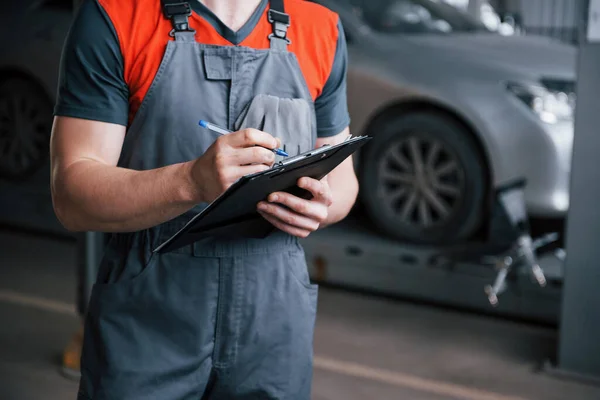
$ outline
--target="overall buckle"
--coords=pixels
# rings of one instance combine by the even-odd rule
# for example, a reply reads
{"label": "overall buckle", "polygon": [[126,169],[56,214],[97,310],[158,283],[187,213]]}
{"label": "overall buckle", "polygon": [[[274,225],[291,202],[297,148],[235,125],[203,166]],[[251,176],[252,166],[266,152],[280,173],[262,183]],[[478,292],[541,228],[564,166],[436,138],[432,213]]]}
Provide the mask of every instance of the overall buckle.
{"label": "overall buckle", "polygon": [[192,14],[192,8],[188,2],[182,2],[180,3],[171,3],[163,5],[163,12],[166,17],[171,20],[173,25],[173,29],[169,35],[173,36],[175,32],[195,32],[194,30],[190,29],[188,19]]}
{"label": "overall buckle", "polygon": [[270,39],[274,37],[280,39],[285,40],[287,44],[291,44],[291,40],[286,37],[287,31],[290,25],[290,17],[288,14],[271,9],[268,9],[268,21],[272,24],[273,28],[273,33],[270,34],[268,38]]}

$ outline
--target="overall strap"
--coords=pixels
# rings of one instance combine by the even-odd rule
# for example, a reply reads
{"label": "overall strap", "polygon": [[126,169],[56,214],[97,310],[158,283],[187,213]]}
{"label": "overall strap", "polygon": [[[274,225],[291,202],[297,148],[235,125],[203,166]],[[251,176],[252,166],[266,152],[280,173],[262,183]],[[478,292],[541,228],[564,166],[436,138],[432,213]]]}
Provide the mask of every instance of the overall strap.
{"label": "overall strap", "polygon": [[291,42],[286,36],[290,23],[290,16],[284,12],[284,0],[270,0],[270,7],[268,11],[268,20],[272,25],[272,32],[269,36],[270,44],[270,49],[281,50],[287,50],[287,47]]}
{"label": "overall strap", "polygon": [[171,20],[174,29],[170,32],[170,36],[174,36],[178,40],[182,39],[190,33],[195,33],[195,31],[189,27],[188,19],[192,12],[189,2],[178,0],[161,0],[162,8],[164,14],[166,18]]}

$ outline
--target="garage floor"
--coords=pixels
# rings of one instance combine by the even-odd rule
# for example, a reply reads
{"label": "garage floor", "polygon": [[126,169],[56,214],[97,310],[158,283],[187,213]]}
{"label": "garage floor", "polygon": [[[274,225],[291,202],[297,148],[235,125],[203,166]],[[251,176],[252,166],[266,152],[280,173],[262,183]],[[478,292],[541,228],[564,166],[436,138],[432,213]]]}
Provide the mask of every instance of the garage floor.
{"label": "garage floor", "polygon": [[[600,399],[600,388],[557,379],[535,372],[540,362],[554,354],[557,332],[553,329],[363,295],[321,287],[318,319],[315,340],[315,361],[313,400],[389,399],[432,400],[466,399],[473,400],[516,400],[529,399],[552,400],[577,399]],[[75,287],[75,244],[71,241],[0,230],[0,400],[56,400],[75,399],[77,385],[58,374],[58,366],[61,351],[78,325],[73,306]]]}

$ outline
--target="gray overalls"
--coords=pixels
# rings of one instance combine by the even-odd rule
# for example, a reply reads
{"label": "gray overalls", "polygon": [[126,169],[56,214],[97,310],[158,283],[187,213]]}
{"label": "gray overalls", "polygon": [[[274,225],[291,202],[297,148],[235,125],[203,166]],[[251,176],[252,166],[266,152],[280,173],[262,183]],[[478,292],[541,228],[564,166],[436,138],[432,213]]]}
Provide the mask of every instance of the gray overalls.
{"label": "gray overalls", "polygon": [[[107,400],[268,399],[309,399],[312,379],[312,346],[318,288],[310,283],[303,250],[295,237],[276,231],[263,239],[205,239],[170,253],[152,253],[153,249],[177,231],[207,204],[201,204],[188,213],[154,228],[132,233],[113,234],[100,266],[97,282],[93,288],[86,320],[79,399]],[[286,30],[290,20],[281,1],[271,0],[269,18],[273,26],[270,49],[260,50],[236,46],[211,46],[197,43],[187,23],[190,4],[163,0],[164,15],[172,20],[174,28],[155,79],[128,130],[119,163],[121,167],[139,170],[151,169],[195,159],[204,153],[218,136],[199,127],[198,120],[205,119],[233,130],[249,126],[262,129],[279,137],[290,155],[313,148],[316,136],[314,106],[295,55],[287,50]]]}

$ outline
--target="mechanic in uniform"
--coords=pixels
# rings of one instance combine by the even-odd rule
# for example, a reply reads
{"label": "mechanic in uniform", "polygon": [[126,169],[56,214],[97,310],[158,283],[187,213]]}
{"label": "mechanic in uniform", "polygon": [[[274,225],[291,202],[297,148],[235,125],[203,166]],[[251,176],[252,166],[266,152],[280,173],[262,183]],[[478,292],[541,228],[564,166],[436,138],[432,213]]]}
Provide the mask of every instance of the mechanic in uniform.
{"label": "mechanic in uniform", "polygon": [[[61,65],[59,89],[51,142],[52,192],[56,214],[65,227],[74,231],[95,231],[111,233],[91,296],[85,322],[79,399],[110,400],[163,399],[309,399],[312,375],[312,346],[318,288],[310,282],[299,238],[345,217],[355,202],[358,186],[350,157],[321,181],[302,177],[297,185],[314,194],[310,201],[284,193],[274,193],[256,206],[259,214],[277,228],[267,238],[204,239],[170,253],[153,254],[152,250],[184,226],[191,218],[241,176],[270,168],[276,157],[270,149],[282,146],[291,156],[323,145],[341,142],[349,135],[345,80],[347,57],[343,31],[337,14],[317,4],[300,0],[207,0],[186,2],[162,0],[83,0],[66,41]],[[235,131],[222,137],[197,126],[200,118]]]}

